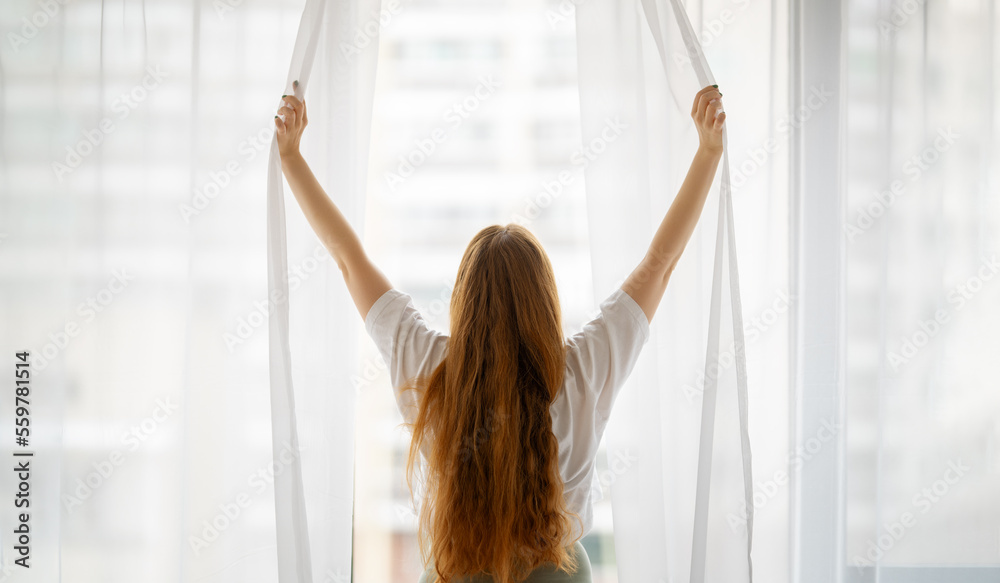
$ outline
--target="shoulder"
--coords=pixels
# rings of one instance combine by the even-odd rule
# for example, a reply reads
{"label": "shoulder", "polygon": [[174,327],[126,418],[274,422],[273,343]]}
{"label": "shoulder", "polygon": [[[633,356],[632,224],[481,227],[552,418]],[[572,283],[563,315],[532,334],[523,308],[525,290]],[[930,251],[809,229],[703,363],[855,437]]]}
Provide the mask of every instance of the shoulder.
{"label": "shoulder", "polygon": [[600,305],[599,313],[566,341],[566,397],[568,401],[565,405],[573,409],[581,408],[595,411],[598,419],[606,419],[616,395],[631,372],[650,336],[650,324],[640,306],[620,287],[610,294]]}
{"label": "shoulder", "polygon": [[381,323],[393,315],[400,315],[409,307],[413,307],[412,298],[407,294],[395,288],[390,288],[379,297],[371,307],[365,317],[365,327],[369,334],[372,334]]}
{"label": "shoulder", "polygon": [[571,351],[595,339],[603,339],[610,340],[620,338],[624,336],[633,339],[641,346],[648,340],[650,333],[650,323],[642,309],[634,299],[625,291],[621,288],[617,288],[600,304],[599,309],[595,316],[584,324],[581,330],[567,339],[567,348]]}
{"label": "shoulder", "polygon": [[640,333],[644,341],[649,335],[650,323],[644,312],[637,302],[622,288],[617,288],[601,305],[600,310],[605,317],[624,321],[624,324],[631,327]]}

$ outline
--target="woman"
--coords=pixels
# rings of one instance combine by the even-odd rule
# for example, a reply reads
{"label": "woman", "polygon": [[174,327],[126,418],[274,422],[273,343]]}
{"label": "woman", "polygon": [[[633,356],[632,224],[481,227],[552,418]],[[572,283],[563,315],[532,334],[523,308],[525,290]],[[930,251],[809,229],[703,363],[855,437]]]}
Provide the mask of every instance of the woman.
{"label": "woman", "polygon": [[541,245],[529,231],[517,225],[486,227],[473,238],[461,261],[450,305],[450,336],[429,329],[406,294],[397,290],[371,262],[354,230],[323,190],[299,152],[299,141],[307,122],[306,103],[286,95],[275,122],[283,172],[308,221],[339,266],[356,307],[388,366],[398,406],[413,434],[406,471],[412,492],[414,467],[423,456],[421,483],[425,494],[420,510],[420,542],[427,569],[420,581],[574,582],[590,580],[590,562],[579,540],[591,527],[596,452],[615,396],[629,374],[649,333],[649,325],[671,274],[696,225],[721,157],[724,120],[717,86],[698,91],[691,112],[701,143],[684,181],[642,260],[621,286],[601,304],[601,313],[573,337],[563,340],[560,311],[553,270]]}

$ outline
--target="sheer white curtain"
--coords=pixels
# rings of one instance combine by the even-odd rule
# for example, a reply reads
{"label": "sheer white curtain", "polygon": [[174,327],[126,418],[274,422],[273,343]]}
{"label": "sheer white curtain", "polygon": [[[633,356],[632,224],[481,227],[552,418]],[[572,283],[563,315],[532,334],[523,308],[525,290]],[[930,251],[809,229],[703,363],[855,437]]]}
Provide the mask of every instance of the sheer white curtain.
{"label": "sheer white curtain", "polygon": [[[289,245],[307,248],[317,242],[310,229],[287,228],[281,165],[276,139],[272,139],[269,155],[267,191],[268,296],[276,303],[269,317],[269,343],[273,465],[282,465],[285,447],[301,452],[275,480],[276,530],[279,581],[350,580],[352,552],[354,469],[355,395],[352,382],[360,355],[351,333],[360,321],[343,285],[290,302],[291,279]],[[304,8],[286,83],[286,91],[314,106],[308,118],[314,127],[301,147],[312,160],[326,190],[352,224],[362,226],[379,28],[379,1],[365,0],[341,3],[310,0]],[[316,99],[305,99],[309,86]],[[316,311],[316,306],[326,307],[326,313]],[[294,318],[289,328],[290,311]]]}
{"label": "sheer white curtain", "polygon": [[[4,568],[17,581],[274,581],[289,562],[285,503],[294,500],[284,483],[300,465],[313,563],[299,562],[303,581],[350,581],[354,415],[351,376],[357,374],[359,320],[335,267],[298,212],[289,212],[287,250],[290,304],[269,296],[264,262],[267,170],[274,111],[296,74],[305,74],[296,40],[304,3],[204,2],[24,2],[4,2],[0,8],[3,117],[0,230],[2,344],[11,372],[15,351],[32,351],[31,436],[26,448],[4,439],[5,466],[15,451],[32,451],[30,569],[17,566],[12,533],[19,510],[7,503],[0,512]],[[302,145],[310,164],[355,225],[362,225],[368,123],[378,28],[378,2],[308,3],[307,14],[326,4],[320,36],[311,82],[311,126]],[[281,402],[268,399],[268,315],[279,306],[289,307],[299,451],[281,423],[272,436],[272,414],[282,413]],[[4,396],[3,429],[13,435],[13,389]],[[8,470],[0,479],[12,497],[19,484]]]}
{"label": "sheer white curtain", "polygon": [[[774,6],[727,2],[696,3],[692,15],[696,41],[684,42],[680,2],[581,3],[576,9],[584,144],[591,140],[600,152],[586,172],[595,293],[599,297],[620,283],[634,265],[621,257],[641,257],[686,173],[698,141],[690,116],[693,98],[702,83],[718,82],[726,100],[739,104],[729,111],[729,142],[737,238],[741,258],[749,261],[739,269],[747,300],[747,328],[734,326],[749,339],[751,413],[783,414],[787,400],[779,388],[786,383],[782,368],[783,314],[789,309],[783,268],[783,211],[787,182],[779,174],[787,148],[779,123],[785,70],[773,55],[783,33],[778,24],[782,11]],[[619,468],[612,487],[619,578],[623,581],[748,581],[747,542],[751,504],[746,504],[742,447],[737,374],[744,338],[734,336],[727,238],[716,257],[717,235],[730,233],[719,208],[722,167],[697,232],[675,273],[653,323],[654,333],[614,411],[608,429],[609,466]],[[778,563],[784,552],[786,488],[778,484],[760,504],[764,534],[754,555],[761,580],[780,580],[784,575]],[[772,472],[785,461],[781,453],[784,436],[753,424],[765,417],[750,415],[753,437],[760,436],[764,451],[756,463]],[[707,506],[707,531],[695,533],[700,443],[711,456],[711,477],[701,495]],[[626,128],[621,139],[604,151],[599,145],[602,129],[613,121]],[[719,293],[718,332],[709,329],[712,293]],[[704,66],[703,46],[716,77],[699,79],[698,68]],[[737,51],[756,66],[751,70],[741,67],[731,54]],[[717,383],[716,402],[706,401],[708,417],[702,417],[703,395],[710,395]],[[719,344],[706,372],[706,348],[713,340]],[[623,454],[633,461],[627,466],[610,462]],[[697,551],[698,537],[705,537],[708,545]],[[715,424],[702,435],[703,419]]]}
{"label": "sheer white curtain", "polygon": [[[19,581],[202,581],[351,581],[356,378],[373,378],[357,344],[362,328],[337,270],[285,192],[286,252],[272,246],[273,286],[267,282],[268,166],[273,111],[296,77],[308,91],[311,123],[303,149],[321,181],[356,226],[364,225],[368,142],[380,21],[401,17],[400,35],[413,34],[402,2],[103,1],[21,2],[0,6],[0,130],[0,347],[12,372],[18,351],[31,350],[30,432],[26,446],[15,443],[15,389],[0,397],[1,457],[31,451],[30,571],[15,564],[16,473],[0,472],[3,575]],[[990,0],[783,3],[742,0],[688,0],[685,7],[726,101],[748,376],[749,424],[753,446],[754,572],[759,581],[996,581],[1000,550],[1000,410],[993,368],[998,347],[997,227],[997,9]],[[564,1],[551,4],[554,15],[575,13],[593,298],[604,298],[634,266],[682,180],[697,142],[687,111],[698,82],[676,30],[671,1]],[[611,418],[600,487],[611,487],[619,581],[690,581],[702,404],[719,200],[718,183],[655,318],[652,337]],[[745,577],[746,512],[730,324],[723,315],[719,386],[708,521],[706,581]],[[268,343],[282,354],[278,308],[288,308],[288,362],[269,362]],[[283,280],[285,258],[289,300],[268,301]],[[277,183],[271,182],[271,219],[279,219]],[[492,140],[473,117],[466,130]],[[505,218],[525,207],[512,195]],[[663,53],[651,31],[660,23]]]}
{"label": "sheer white curtain", "polygon": [[1000,16],[995,2],[850,3],[845,29],[847,84],[845,206],[842,234],[845,251],[847,426],[850,438],[846,451],[846,579],[850,581],[1000,581],[1000,394],[997,390],[996,362],[1000,340],[1000,233],[997,64]]}
{"label": "sheer white curtain", "polygon": [[793,277],[799,302],[794,313],[795,447],[805,449],[820,429],[836,436],[821,444],[795,475],[792,570],[794,581],[1000,581],[1000,531],[998,525],[997,400],[995,373],[997,302],[995,250],[997,237],[996,34],[1000,23],[994,2],[846,2],[836,4],[793,2],[792,107],[805,107],[817,88],[833,105],[821,108],[797,134],[793,160]]}
{"label": "sheer white curtain", "polygon": [[[364,171],[379,15],[375,2],[317,2],[274,6],[233,3],[8,3],[2,21],[10,32],[2,63],[5,115],[3,229],[5,347],[34,353],[34,469],[57,479],[35,481],[32,554],[34,568],[23,580],[159,580],[346,580],[350,575],[354,397],[350,379],[358,372],[356,338],[359,324],[334,267],[297,211],[282,217],[276,168],[264,166],[270,147],[271,111],[296,77],[311,90],[311,126],[303,148],[327,189],[356,225],[363,224]],[[712,245],[688,269],[700,281],[683,292],[704,302]],[[676,373],[696,393],[705,337],[694,339],[689,374]],[[610,253],[595,247],[595,267],[612,257],[642,256],[635,237]],[[643,566],[622,544],[623,579]],[[587,140],[616,129],[611,119],[587,130]],[[662,66],[650,59],[640,65],[662,83]],[[648,44],[647,26],[633,19],[635,40]],[[270,260],[271,285],[264,286],[263,256]],[[697,416],[697,394],[685,404]],[[281,324],[288,309],[287,348]],[[691,481],[670,486],[693,492]],[[270,241],[262,236],[268,210]],[[645,131],[631,120],[626,131]],[[661,534],[675,530],[661,521]],[[4,524],[15,522],[8,507]]]}

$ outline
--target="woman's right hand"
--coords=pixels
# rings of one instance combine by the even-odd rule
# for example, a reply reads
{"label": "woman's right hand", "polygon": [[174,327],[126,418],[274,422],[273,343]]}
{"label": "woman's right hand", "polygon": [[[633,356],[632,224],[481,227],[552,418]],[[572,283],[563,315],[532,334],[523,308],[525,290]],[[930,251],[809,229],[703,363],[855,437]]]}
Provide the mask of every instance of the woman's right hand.
{"label": "woman's right hand", "polygon": [[284,159],[288,156],[298,154],[300,138],[308,122],[306,107],[304,102],[291,95],[282,96],[283,103],[274,119],[280,156]]}
{"label": "woman's right hand", "polygon": [[723,147],[722,136],[726,115],[724,111],[716,115],[717,111],[722,108],[721,99],[722,95],[716,86],[707,86],[698,92],[695,97],[691,115],[695,123],[700,139],[700,148],[714,152],[721,152]]}

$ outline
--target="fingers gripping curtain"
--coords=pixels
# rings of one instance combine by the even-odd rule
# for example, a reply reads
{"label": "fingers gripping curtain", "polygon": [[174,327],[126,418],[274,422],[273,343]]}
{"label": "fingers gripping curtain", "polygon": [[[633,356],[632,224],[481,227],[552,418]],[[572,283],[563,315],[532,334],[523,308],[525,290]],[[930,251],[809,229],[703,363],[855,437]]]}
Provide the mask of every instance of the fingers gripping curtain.
{"label": "fingers gripping curtain", "polygon": [[[753,513],[744,344],[731,199],[727,133],[718,201],[710,199],[704,214],[709,218],[714,204],[718,205],[708,322],[690,317],[692,313],[702,316],[704,274],[698,270],[707,263],[706,219],[672,278],[650,341],[620,398],[607,430],[608,458],[613,477],[612,498],[619,579],[623,581],[750,581]],[[668,204],[668,192],[676,192],[694,146],[689,110],[699,88],[716,83],[680,0],[623,0],[615,3],[587,2],[576,7],[581,108],[584,141],[598,135],[611,120],[626,128],[622,136],[585,169],[596,298],[606,293],[628,273],[602,249],[624,247],[628,257],[641,257]],[[679,387],[694,362],[703,362],[702,385],[695,391],[701,402],[701,424],[693,425]],[[742,501],[746,516],[733,528],[720,509],[735,498]],[[615,469],[614,459],[632,459],[626,470]],[[696,463],[688,444],[699,442]],[[690,335],[699,333],[704,344],[690,342]],[[708,348],[698,356],[692,348],[699,345]]]}
{"label": "fingers gripping curtain", "polygon": [[[355,392],[350,389],[349,371],[334,371],[329,383],[318,390],[294,390],[291,345],[297,336],[289,324],[289,264],[282,171],[277,142],[273,137],[268,165],[267,220],[268,289],[274,307],[269,314],[269,363],[274,467],[284,468],[274,479],[278,573],[280,582],[309,583],[317,572],[323,581],[350,581],[353,502],[353,447]],[[328,193],[356,226],[361,226],[377,51],[379,0],[352,0],[347,2],[307,1],[301,18],[284,92],[303,99],[311,81],[321,97],[308,102],[311,130],[303,141],[303,149]],[[332,405],[319,409],[337,417],[321,416],[307,404],[296,407],[296,396],[321,394]],[[353,309],[333,312],[345,318],[334,330],[345,331],[352,325]],[[319,490],[312,504],[303,485],[303,472]],[[325,300],[351,306],[342,289]],[[343,344],[330,343],[334,349],[351,350],[347,332],[341,334]],[[313,429],[310,439],[300,438],[300,429],[309,424]],[[311,555],[310,534],[323,553]],[[309,452],[288,461],[287,450]],[[369,40],[366,44],[357,41],[359,33]],[[305,377],[306,382],[316,382],[315,375]]]}
{"label": "fingers gripping curtain", "polygon": [[[634,390],[624,391],[616,418],[641,419],[639,423],[609,425],[609,457],[615,450],[633,451],[638,463],[615,482],[613,501],[620,578],[624,581],[686,579],[693,581],[750,580],[749,557],[752,516],[745,368],[729,181],[728,155],[723,160],[709,321],[705,334],[704,379],[697,465],[689,472],[667,472],[679,439],[670,439],[660,415],[670,404],[670,396],[659,391],[655,340],[633,375]],[[674,112],[649,97],[670,95],[682,113],[698,88],[712,82],[712,76],[680,2],[671,0],[667,9],[650,0],[626,0],[614,4],[584,3],[577,7],[581,105],[584,136],[599,135],[612,118],[623,118],[626,131],[617,150],[610,148],[586,169],[589,216],[605,218],[591,221],[592,247],[612,242],[640,258],[654,225],[642,223],[661,202],[670,174],[656,162],[655,155],[683,142],[677,135],[656,134]],[[326,84],[334,111],[327,137],[328,191],[349,201],[363,200],[365,178],[356,170],[365,166],[376,56],[374,50],[359,55],[350,36],[365,27],[377,29],[378,4],[369,0],[339,4],[309,0],[303,13],[286,87],[287,91],[303,98],[317,54],[332,61],[315,79]],[[300,448],[292,376],[288,299],[288,262],[281,170],[276,141],[271,144],[268,185],[268,290],[277,307],[270,314],[270,362],[273,446],[276,466],[283,447]],[[313,570],[301,455],[275,479],[279,579],[283,581],[311,581]],[[710,499],[741,494],[748,508],[744,529],[734,535],[716,528],[721,516],[710,515]],[[332,497],[344,516],[350,516],[352,448],[339,447],[327,452],[330,469],[348,491]],[[343,521],[342,535],[323,547],[335,555],[329,564],[350,565],[350,519]],[[623,276],[601,253],[594,253],[595,293]],[[735,399],[736,444],[714,437],[727,435],[725,423],[715,430],[716,407],[725,409],[728,397]],[[675,292],[696,306],[704,294],[695,285]],[[353,444],[353,425],[344,424],[332,443]],[[736,460],[742,472],[742,493],[733,486],[732,461]],[[342,396],[346,417],[352,417],[354,394]],[[696,490],[690,493],[682,476],[697,474]],[[682,525],[690,525],[693,537],[675,537]],[[619,217],[626,208],[628,220],[607,221],[607,217]],[[728,366],[721,348],[732,346]],[[712,481],[712,468],[727,470]],[[683,563],[691,566],[687,574],[677,571]]]}

